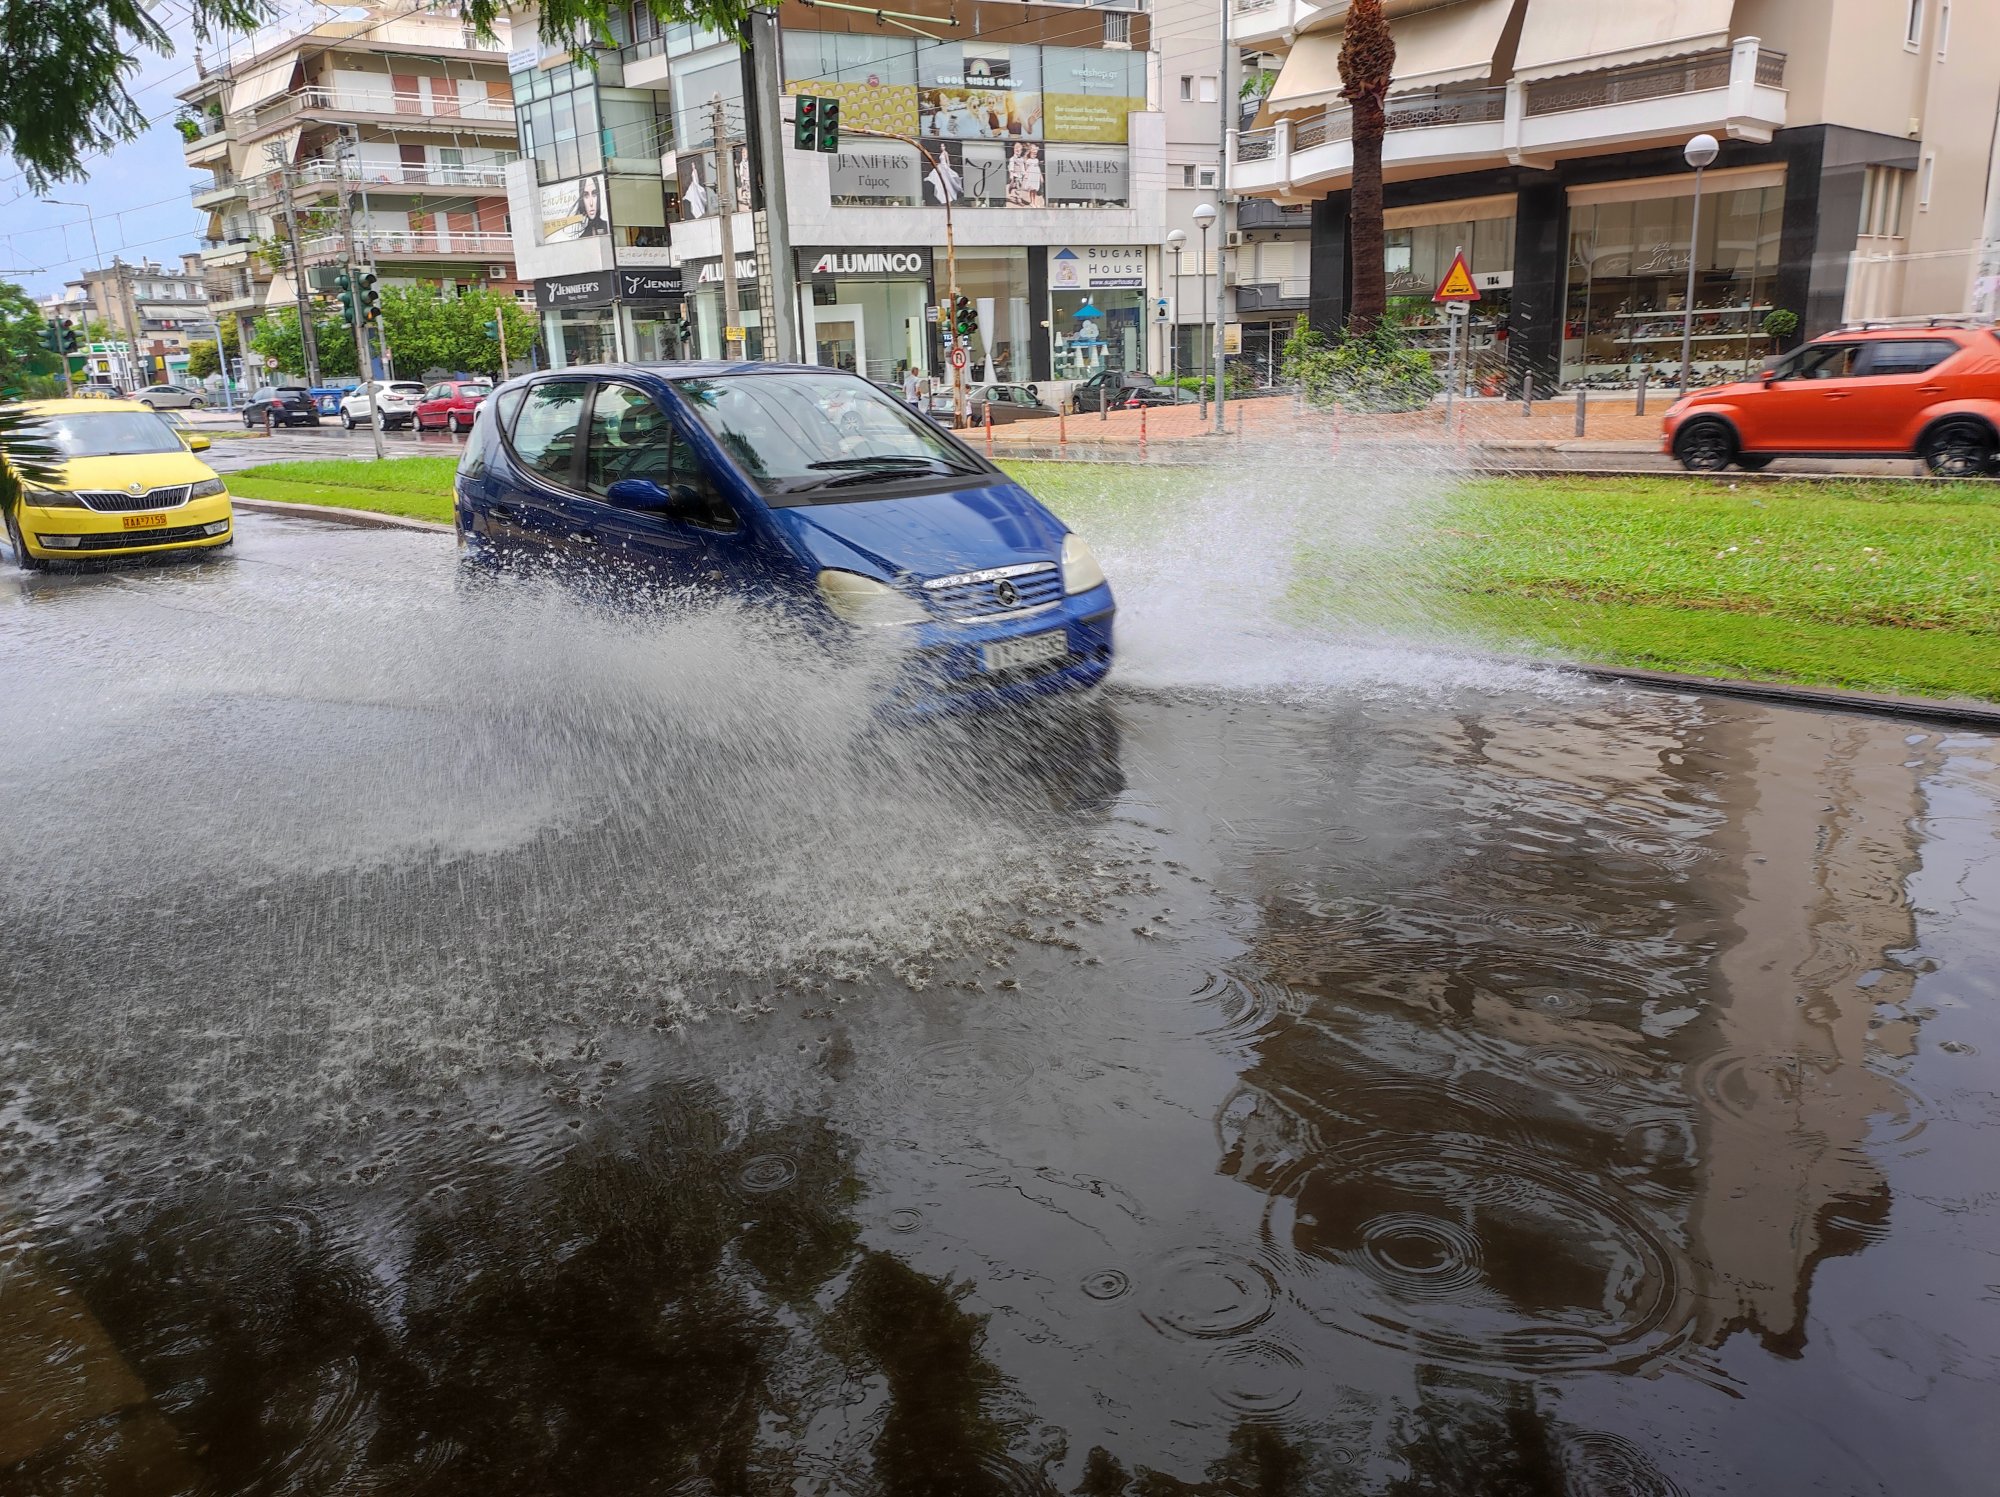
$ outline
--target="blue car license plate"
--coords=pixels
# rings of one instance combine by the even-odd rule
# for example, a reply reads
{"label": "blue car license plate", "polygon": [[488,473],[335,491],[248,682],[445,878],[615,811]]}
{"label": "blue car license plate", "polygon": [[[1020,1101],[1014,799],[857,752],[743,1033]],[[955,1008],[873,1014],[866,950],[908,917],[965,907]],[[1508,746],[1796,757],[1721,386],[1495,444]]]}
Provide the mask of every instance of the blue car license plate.
{"label": "blue car license plate", "polygon": [[1019,638],[1001,641],[982,646],[982,664],[987,672],[997,672],[1033,666],[1063,659],[1068,653],[1067,630],[1056,630]]}

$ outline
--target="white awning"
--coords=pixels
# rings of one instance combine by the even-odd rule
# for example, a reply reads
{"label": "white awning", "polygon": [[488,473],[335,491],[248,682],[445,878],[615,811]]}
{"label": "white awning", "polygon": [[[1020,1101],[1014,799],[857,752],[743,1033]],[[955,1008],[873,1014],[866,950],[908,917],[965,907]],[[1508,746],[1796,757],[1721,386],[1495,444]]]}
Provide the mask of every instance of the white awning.
{"label": "white awning", "polygon": [[1330,103],[1337,99],[1343,86],[1338,67],[1341,33],[1335,32],[1299,37],[1286,58],[1277,80],[1263,107],[1266,112],[1276,114]]}
{"label": "white awning", "polygon": [[225,108],[231,114],[247,110],[288,92],[299,60],[297,51],[290,51],[280,60],[270,62],[254,69],[232,84]]}
{"label": "white awning", "polygon": [[1517,52],[1514,77],[1526,80],[1638,63],[1727,47],[1735,0],[1529,0]]}
{"label": "white awning", "polygon": [[250,169],[254,171],[263,170],[274,161],[290,163],[296,160],[296,154],[303,127],[299,125],[292,125],[249,148],[251,164]]}
{"label": "white awning", "polygon": [[1462,0],[1392,20],[1391,27],[1396,49],[1392,89],[1397,92],[1452,84],[1483,83],[1491,81],[1494,56],[1516,0]]}

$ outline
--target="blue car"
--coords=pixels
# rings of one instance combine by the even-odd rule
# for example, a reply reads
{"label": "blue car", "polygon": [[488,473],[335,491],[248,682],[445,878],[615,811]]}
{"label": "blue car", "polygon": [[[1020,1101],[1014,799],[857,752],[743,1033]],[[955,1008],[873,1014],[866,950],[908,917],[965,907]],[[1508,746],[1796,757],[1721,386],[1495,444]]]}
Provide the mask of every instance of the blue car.
{"label": "blue car", "polygon": [[504,384],[482,405],[457,472],[455,522],[468,563],[547,562],[633,590],[721,588],[797,611],[831,637],[871,635],[905,645],[903,703],[915,712],[995,705],[1097,686],[1111,668],[1115,602],[1092,550],[1028,492],[965,445],[859,376],[816,366],[693,362],[581,367],[529,376]]}

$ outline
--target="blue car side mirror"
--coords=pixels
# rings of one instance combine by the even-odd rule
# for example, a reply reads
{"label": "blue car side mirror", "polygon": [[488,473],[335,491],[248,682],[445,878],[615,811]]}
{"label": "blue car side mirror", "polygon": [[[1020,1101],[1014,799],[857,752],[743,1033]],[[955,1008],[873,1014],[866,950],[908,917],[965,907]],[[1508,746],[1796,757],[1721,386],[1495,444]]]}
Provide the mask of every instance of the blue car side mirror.
{"label": "blue car side mirror", "polygon": [[616,481],[607,489],[605,497],[614,506],[628,510],[650,512],[670,512],[685,509],[684,497],[685,486],[664,486],[652,478],[630,478]]}

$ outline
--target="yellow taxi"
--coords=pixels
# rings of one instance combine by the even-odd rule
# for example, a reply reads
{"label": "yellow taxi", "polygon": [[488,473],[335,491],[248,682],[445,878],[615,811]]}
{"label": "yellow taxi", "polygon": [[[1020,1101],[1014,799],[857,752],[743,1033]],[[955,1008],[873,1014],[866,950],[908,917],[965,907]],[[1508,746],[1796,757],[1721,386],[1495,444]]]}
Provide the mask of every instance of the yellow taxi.
{"label": "yellow taxi", "polygon": [[93,399],[28,401],[23,408],[38,421],[60,467],[54,484],[25,485],[22,504],[5,517],[8,539],[22,567],[41,571],[53,560],[77,561],[227,546],[233,538],[232,508],[225,484],[195,453],[208,447],[207,438],[178,430],[165,417],[136,402]]}

